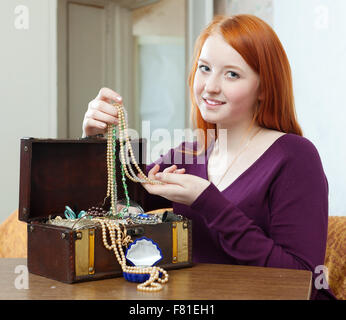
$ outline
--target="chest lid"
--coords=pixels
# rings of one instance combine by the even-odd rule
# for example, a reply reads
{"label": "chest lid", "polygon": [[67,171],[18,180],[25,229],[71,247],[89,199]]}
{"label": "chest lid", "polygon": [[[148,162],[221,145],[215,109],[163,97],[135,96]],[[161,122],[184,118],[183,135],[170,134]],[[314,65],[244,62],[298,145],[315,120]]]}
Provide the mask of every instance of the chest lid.
{"label": "chest lid", "polygon": [[[102,202],[107,192],[107,172],[106,157],[107,141],[103,139],[72,140],[46,139],[25,138],[21,139],[20,163],[19,220],[27,222],[41,219],[50,215],[63,215],[66,205],[76,212],[85,210]],[[137,162],[145,173],[146,145],[145,139],[130,140]],[[144,200],[146,190],[139,184],[126,179],[130,198],[139,203],[146,211]],[[117,185],[121,186],[120,160],[116,158]],[[118,199],[124,198],[123,188],[118,187]],[[116,154],[119,155],[119,143],[117,142]]]}

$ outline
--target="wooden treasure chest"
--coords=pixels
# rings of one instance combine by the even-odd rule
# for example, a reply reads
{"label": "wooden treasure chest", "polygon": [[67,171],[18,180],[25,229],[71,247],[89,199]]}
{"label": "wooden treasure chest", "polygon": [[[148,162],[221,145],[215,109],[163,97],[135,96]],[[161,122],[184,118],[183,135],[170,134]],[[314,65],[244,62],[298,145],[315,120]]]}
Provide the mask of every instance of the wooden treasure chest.
{"label": "wooden treasure chest", "polygon": [[[77,218],[78,213],[87,212],[105,204],[105,197],[107,193],[107,174],[106,157],[107,141],[103,139],[90,139],[68,140],[24,138],[21,141],[19,220],[27,222],[28,249],[27,262],[29,272],[63,282],[70,283],[123,276],[123,271],[113,251],[106,248],[104,241],[110,241],[109,235],[105,236],[100,223],[92,223],[93,219]],[[127,179],[128,196],[143,209],[141,214],[137,213],[132,215],[133,219],[128,223],[121,225],[130,242],[123,244],[123,251],[127,252],[128,246],[140,240],[151,241],[161,257],[156,265],[166,270],[192,266],[192,222],[180,216],[178,212],[172,212],[170,201],[158,196],[151,195],[140,184]],[[145,172],[144,164],[146,145],[144,139],[130,141],[140,167]],[[120,173],[116,176],[117,184],[117,195],[119,200],[125,198]],[[76,215],[76,219],[67,220],[66,213],[67,208]],[[116,161],[116,172],[121,172],[120,161]],[[146,249],[136,249],[142,256]]]}

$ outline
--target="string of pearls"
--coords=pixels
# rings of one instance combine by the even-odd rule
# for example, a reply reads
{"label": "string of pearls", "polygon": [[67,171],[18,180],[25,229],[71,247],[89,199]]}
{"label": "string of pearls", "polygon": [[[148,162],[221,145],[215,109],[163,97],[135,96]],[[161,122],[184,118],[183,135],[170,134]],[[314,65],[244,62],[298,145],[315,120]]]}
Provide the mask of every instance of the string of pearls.
{"label": "string of pearls", "polygon": [[[168,281],[168,272],[161,268],[153,266],[144,268],[126,265],[126,258],[124,254],[123,247],[128,245],[132,241],[130,236],[126,235],[126,229],[123,225],[123,232],[116,221],[111,219],[93,218],[92,220],[100,223],[102,228],[103,245],[109,250],[113,250],[116,257],[124,273],[141,274],[149,274],[149,279],[137,286],[137,289],[141,291],[158,291],[162,289],[162,285]],[[127,203],[121,214],[128,211],[129,205],[129,199],[125,176],[135,182],[155,184],[163,184],[161,181],[153,180],[147,177],[140,168],[137,162],[129,139],[127,125],[127,117],[126,112],[122,104],[114,104],[118,112],[119,126],[120,157],[122,180]],[[108,175],[107,188],[107,197],[111,196],[111,205],[110,212],[115,218],[118,214],[117,209],[117,194],[116,171],[116,125],[108,125],[107,148],[107,171]],[[131,161],[142,178],[142,179],[137,176],[132,168]],[[108,228],[111,245],[107,240],[107,230]],[[128,151],[130,154],[130,161],[128,158]]]}
{"label": "string of pearls", "polygon": [[[160,291],[162,288],[162,284],[168,282],[168,273],[164,269],[155,266],[142,268],[134,266],[127,266],[126,262],[126,258],[123,250],[123,246],[127,247],[130,242],[132,242],[131,237],[126,234],[126,229],[123,225],[123,232],[117,222],[113,220],[99,218],[95,218],[92,220],[101,223],[103,243],[105,247],[109,250],[113,250],[116,257],[121,267],[123,272],[127,273],[138,274],[149,274],[149,279],[142,283],[136,286],[139,291],[152,292]],[[111,244],[108,243],[107,238],[107,228],[109,232],[109,237],[111,241]],[[163,275],[160,278],[160,272]]]}
{"label": "string of pearls", "polygon": [[[124,169],[126,176],[131,180],[135,182],[147,183],[154,184],[163,184],[162,182],[157,180],[153,180],[147,177],[140,168],[136,160],[129,138],[128,133],[127,122],[124,115],[125,111],[123,105],[119,104],[114,104],[118,111],[119,127],[120,154],[120,160]],[[126,162],[125,152],[124,147],[124,143],[126,147],[126,151],[130,151],[130,157],[132,161],[134,166],[143,179],[138,178],[138,177],[133,171],[130,161]],[[127,169],[128,165],[132,174],[131,176]]]}
{"label": "string of pearls", "polygon": [[[134,182],[156,184],[163,184],[161,181],[150,179],[142,171],[137,162],[129,139],[128,133],[127,114],[122,104],[114,104],[118,112],[119,126],[120,158],[122,178],[122,181],[127,202],[126,206],[121,214],[128,211],[129,203],[129,198],[127,190],[126,180],[125,176]],[[113,124],[108,126],[107,131],[107,169],[108,173],[107,192],[107,197],[111,196],[111,206],[110,210],[112,215],[117,217],[117,195],[116,172],[116,126]],[[131,162],[142,178],[139,178],[134,171]],[[128,159],[128,153],[130,153],[130,159]]]}

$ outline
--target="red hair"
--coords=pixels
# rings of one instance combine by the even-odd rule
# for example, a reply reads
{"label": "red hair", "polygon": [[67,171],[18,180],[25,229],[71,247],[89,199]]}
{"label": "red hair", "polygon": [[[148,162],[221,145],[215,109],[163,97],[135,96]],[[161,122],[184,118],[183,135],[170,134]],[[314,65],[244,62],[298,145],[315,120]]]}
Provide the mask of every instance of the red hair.
{"label": "red hair", "polygon": [[[297,121],[295,109],[291,71],[288,59],[283,47],[278,37],[272,28],[265,22],[254,15],[242,14],[229,17],[221,16],[216,16],[213,20],[200,34],[195,44],[193,61],[188,80],[192,105],[191,108],[191,117],[192,123],[195,129],[203,129],[198,131],[204,133],[204,137],[198,136],[203,147],[202,150],[207,148],[208,144],[208,129],[213,131],[217,139],[216,125],[205,121],[202,117],[194,97],[193,86],[199,58],[202,48],[207,38],[216,33],[220,34],[228,44],[234,48],[243,58],[250,67],[259,75],[260,83],[259,91],[261,96],[258,107],[255,112],[253,119],[259,126],[287,133],[293,133],[302,136],[302,130]],[[200,139],[204,139],[203,143]]]}

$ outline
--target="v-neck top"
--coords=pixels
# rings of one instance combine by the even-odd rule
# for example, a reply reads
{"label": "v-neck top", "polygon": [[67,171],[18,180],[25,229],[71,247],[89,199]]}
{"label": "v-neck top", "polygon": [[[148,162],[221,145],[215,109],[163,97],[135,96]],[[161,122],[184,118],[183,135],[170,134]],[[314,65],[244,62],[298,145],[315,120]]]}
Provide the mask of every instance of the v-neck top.
{"label": "v-neck top", "polygon": [[[295,269],[306,269],[312,271],[313,279],[321,273],[315,273],[315,268],[320,265],[324,265],[328,223],[328,183],[319,154],[313,143],[306,138],[288,132],[276,139],[255,162],[242,173],[227,187],[221,191],[212,183],[206,188],[190,206],[179,203],[172,202],[173,211],[192,220],[193,229],[192,240],[193,261],[197,263],[215,263],[260,266]],[[173,164],[180,168],[185,168],[185,173],[208,179],[208,161],[213,145],[200,155],[196,156],[181,151],[196,150],[197,142],[184,142],[147,166],[147,172],[157,163],[162,171]],[[330,290],[316,289],[313,280],[311,299],[335,298]]]}
{"label": "v-neck top", "polygon": [[[260,158],[265,157],[265,154],[271,151],[271,148],[275,147],[275,143],[281,138],[287,134],[283,134],[285,135],[282,135],[273,142],[257,159],[245,170],[228,186],[222,190],[219,191],[222,192],[227,192],[227,189],[232,187],[232,185],[236,183],[238,179],[242,179],[242,176],[248,174],[249,171],[254,170],[258,162],[262,160]],[[210,154],[214,146],[214,143],[212,143],[207,150],[206,154],[205,155],[206,162],[205,171],[205,179],[209,180],[208,167]],[[192,146],[195,147],[195,145]]]}

